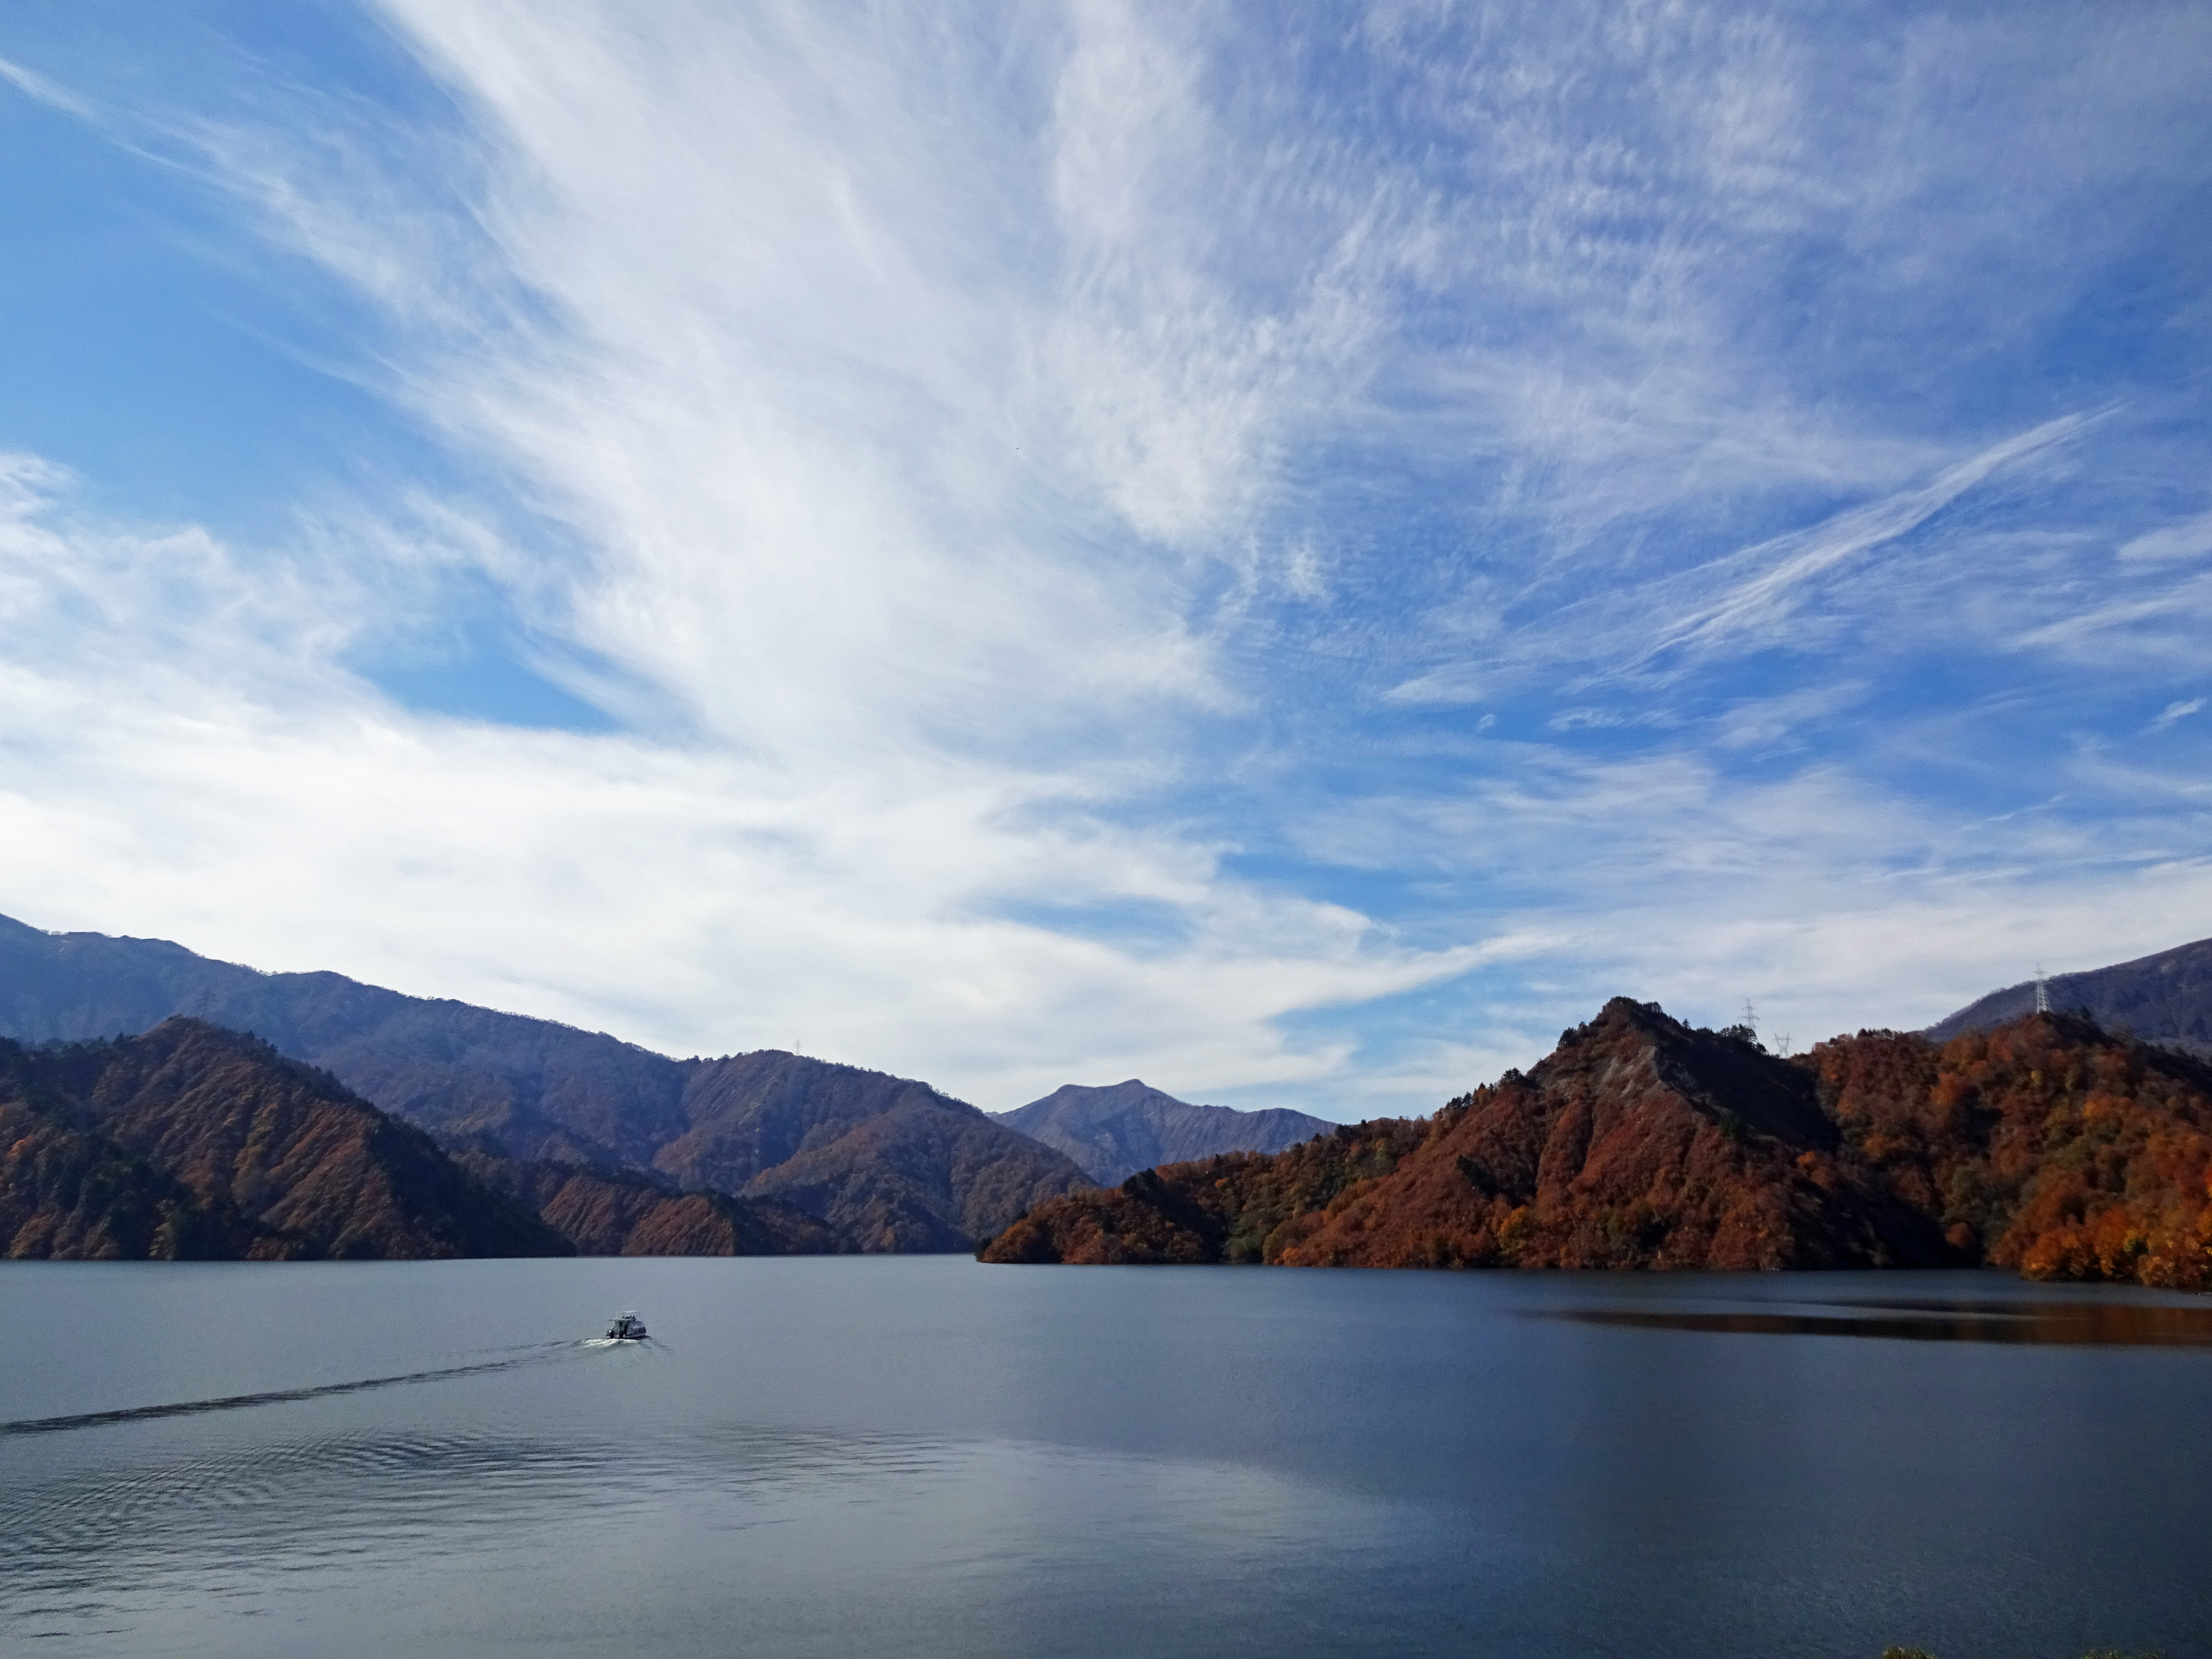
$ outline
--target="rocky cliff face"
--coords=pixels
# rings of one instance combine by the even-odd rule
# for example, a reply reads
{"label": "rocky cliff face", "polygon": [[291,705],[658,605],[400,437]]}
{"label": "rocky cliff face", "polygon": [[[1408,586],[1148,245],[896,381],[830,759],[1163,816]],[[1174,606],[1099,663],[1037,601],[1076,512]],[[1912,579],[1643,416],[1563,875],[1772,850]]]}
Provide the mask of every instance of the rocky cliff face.
{"label": "rocky cliff face", "polygon": [[[569,1254],[570,1247],[525,1208],[470,1179],[423,1134],[352,1096],[330,1077],[280,1056],[265,1042],[180,1018],[138,1037],[40,1053],[8,1043],[0,1055],[0,1100],[33,1133],[13,1145],[0,1173],[0,1206],[15,1216],[9,1249],[17,1255],[398,1259]],[[82,1172],[71,1187],[65,1168]]]}
{"label": "rocky cliff face", "polygon": [[1330,1122],[1284,1108],[1248,1111],[1186,1103],[1133,1079],[1109,1087],[1068,1085],[1013,1111],[992,1115],[996,1121],[1060,1152],[1081,1166],[1097,1185],[1109,1186],[1143,1169],[1232,1152],[1275,1152],[1335,1128]]}
{"label": "rocky cliff face", "polygon": [[1031,1212],[983,1252],[995,1261],[1262,1261],[1302,1265],[1768,1268],[1996,1263],[2036,1275],[2212,1286],[2212,1073],[2195,1062],[2064,1018],[2037,1017],[1942,1045],[1887,1031],[1835,1040],[1795,1063],[1766,1055],[1745,1039],[1685,1028],[1650,1006],[1618,999],[1525,1077],[1511,1073],[1424,1120],[1363,1124],[1270,1158],[1222,1157],[1137,1176],[1113,1191],[1079,1193]]}
{"label": "rocky cliff face", "polygon": [[443,1137],[507,1158],[658,1172],[688,1188],[720,1189],[799,1206],[871,1250],[961,1250],[997,1230],[1024,1207],[1083,1182],[1082,1171],[1054,1152],[919,1083],[771,1051],[708,1060],[674,1060],[606,1036],[455,1002],[411,998],[329,974],[267,974],[201,957],[172,943],[85,934],[51,935],[0,917],[0,1034],[30,1042],[91,1038],[148,1029],[179,1012],[261,1036],[286,1054],[324,1069],[376,1106]]}

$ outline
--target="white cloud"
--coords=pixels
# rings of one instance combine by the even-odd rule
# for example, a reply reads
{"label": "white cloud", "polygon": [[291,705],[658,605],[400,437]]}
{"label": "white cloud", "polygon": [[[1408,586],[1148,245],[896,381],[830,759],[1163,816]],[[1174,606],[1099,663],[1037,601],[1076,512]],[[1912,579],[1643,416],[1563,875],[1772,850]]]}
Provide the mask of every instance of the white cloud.
{"label": "white cloud", "polygon": [[97,118],[98,112],[91,103],[50,79],[26,67],[0,57],[0,80],[4,80],[26,96],[58,111],[85,119]]}
{"label": "white cloud", "polygon": [[[386,0],[382,15],[451,101],[426,116],[297,87],[132,117],[133,143],[218,184],[255,232],[333,276],[375,312],[354,373],[434,434],[475,493],[447,501],[412,479],[270,550],[71,516],[65,477],[33,459],[0,468],[0,614],[9,623],[0,828],[16,853],[0,902],[36,923],[160,933],[268,967],[313,967],[568,1018],[684,1051],[793,1041],[1006,1105],[1065,1080],[1140,1074],[1184,1094],[1264,1087],[1393,1107],[1512,1057],[1620,989],[1717,1018],[1750,995],[1804,1041],[1867,1017],[1918,1023],[2044,957],[2089,961],[2153,948],[2205,898],[2199,795],[2092,750],[2004,752],[1999,708],[2031,665],[2070,720],[2134,726],[2197,674],[2207,617],[2202,518],[2113,543],[2202,459],[2145,434],[2202,428],[2193,404],[2005,381],[2142,239],[2146,160],[2190,179],[2204,22],[1917,19],[1879,42],[1714,8],[1371,7],[1357,20],[1087,0],[1060,9]],[[617,736],[522,732],[406,714],[345,670],[408,629],[434,629],[464,579],[488,585],[562,681],[627,723]],[[1390,998],[1438,994],[1480,1029],[1390,1036]],[[1900,690],[1950,675],[1959,705],[1898,715]],[[1401,729],[1485,708],[1422,750]],[[56,108],[76,95],[0,68]],[[2103,811],[2022,808],[2075,791]]]}
{"label": "white cloud", "polygon": [[[0,606],[16,647],[0,677],[10,723],[0,746],[0,838],[11,850],[0,907],[35,925],[161,935],[266,969],[334,968],[374,981],[568,1019],[680,1052],[789,1044],[925,1077],[990,1105],[1014,1104],[1075,1075],[1132,1067],[1201,1085],[1311,1077],[1339,1056],[1287,1042],[1270,1023],[1291,1009],[1386,995],[1458,970],[1468,954],[1406,950],[1345,908],[1255,892],[1223,877],[1202,842],[1117,828],[1085,810],[1097,781],[924,753],[805,769],[712,745],[539,732],[406,715],[331,665],[343,603],[309,566],[276,558],[250,566],[201,532],[148,537],[50,521],[58,471],[18,456],[0,469],[12,510],[0,522]],[[1009,908],[1037,903],[1157,906],[1174,919],[1164,938],[1145,948],[1115,947],[1008,918]]]}
{"label": "white cloud", "polygon": [[[2067,769],[2080,799],[2102,804],[2096,813],[2045,810],[1976,825],[1837,763],[1814,763],[1774,781],[1738,778],[1690,752],[1600,763],[1547,749],[1525,748],[1509,774],[1470,783],[1457,798],[1378,796],[1316,813],[1297,829],[1313,857],[1350,868],[1428,872],[1441,898],[1430,922],[1438,933],[1523,941],[1529,948],[1490,957],[1506,971],[1479,973],[1473,999],[1446,1030],[1484,1055],[1524,1066],[1547,1051],[1561,1025],[1586,1018],[1607,995],[1629,994],[1704,1024],[1726,1022],[1752,999],[1768,1031],[1791,1031],[1799,1046],[1869,1024],[1917,1029],[2025,973],[2038,958],[2094,966],[2169,947],[2192,935],[2186,918],[2212,915],[2212,859],[2201,855],[2206,793],[2182,794],[2178,814],[2155,794],[2194,775],[2117,777],[2100,755],[2081,755]],[[1387,1091],[1393,1064],[1381,1055],[1357,1091]]]}
{"label": "white cloud", "polygon": [[2192,699],[2171,702],[2150,724],[2148,729],[2154,731],[2161,730],[2188,716],[2202,711],[2207,705],[2207,699],[2200,697]]}
{"label": "white cloud", "polygon": [[2119,547],[2118,556],[2123,562],[2140,563],[2176,562],[2196,558],[2212,552],[2212,512],[2140,534]]}

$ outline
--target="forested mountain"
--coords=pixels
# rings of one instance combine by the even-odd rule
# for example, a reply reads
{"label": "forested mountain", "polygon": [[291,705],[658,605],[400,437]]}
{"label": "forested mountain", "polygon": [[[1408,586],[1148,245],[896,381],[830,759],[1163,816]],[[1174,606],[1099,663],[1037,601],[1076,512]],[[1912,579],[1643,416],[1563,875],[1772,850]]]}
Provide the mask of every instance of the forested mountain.
{"label": "forested mountain", "polygon": [[[2212,1059],[2212,939],[2204,939],[2114,966],[2050,977],[2045,987],[2051,1008],[2063,1012],[2086,1012],[2106,1029]],[[1971,1030],[1989,1030],[2033,1010],[2036,989],[2032,980],[1991,993],[1927,1029],[1926,1035],[1940,1042]]]}
{"label": "forested mountain", "polygon": [[1271,1157],[1234,1154],[1142,1173],[1114,1189],[1075,1194],[1033,1211],[981,1252],[994,1262],[1263,1261],[1291,1265],[1706,1267],[1999,1265],[2034,1276],[2212,1288],[2212,1067],[2067,1015],[2035,1015],[1939,1044],[1918,1035],[1863,1031],[1786,1061],[1765,1054],[1747,1034],[1695,1031],[1648,1006],[1618,998],[1536,1066],[1450,1103],[1431,1119],[1364,1123]]}
{"label": "forested mountain", "polygon": [[544,1161],[525,1163],[471,1149],[456,1152],[455,1162],[483,1183],[520,1201],[570,1243],[580,1255],[739,1255],[840,1254],[856,1248],[836,1229],[794,1206],[770,1200],[742,1200],[720,1191],[679,1189],[672,1182],[634,1170]]}
{"label": "forested mountain", "polygon": [[83,933],[49,934],[0,916],[0,1035],[31,1043],[141,1033],[179,1013],[261,1036],[284,1054],[329,1071],[365,1099],[434,1132],[453,1136],[491,1135],[511,1156],[627,1164],[648,1163],[654,1148],[685,1127],[680,1107],[687,1071],[683,1064],[605,1035],[450,1000],[414,998],[325,972],[270,974],[200,957],[171,942]]}
{"label": "forested mountain", "polygon": [[1133,1079],[1111,1086],[1066,1085],[1018,1109],[991,1115],[998,1121],[1072,1158],[1099,1186],[1111,1186],[1139,1170],[1231,1152],[1274,1152],[1334,1129],[1335,1124],[1279,1107],[1253,1111],[1188,1103]]}
{"label": "forested mountain", "polygon": [[327,973],[270,974],[202,957],[173,943],[82,933],[52,935],[0,917],[0,1035],[25,1042],[69,1041],[146,1030],[178,1013],[257,1034],[289,1055],[326,1070],[365,1099],[453,1143],[513,1160],[658,1172],[683,1184],[790,1201],[869,1250],[964,1250],[1030,1204],[1085,1183],[1081,1170],[1054,1152],[921,1084],[769,1050],[716,1060],[676,1060],[604,1035],[450,1000],[412,998]]}
{"label": "forested mountain", "polygon": [[38,1051],[0,1042],[0,1115],[9,1143],[0,1159],[0,1250],[12,1257],[124,1258],[384,1259],[570,1254],[570,1246],[527,1209],[466,1176],[423,1133],[352,1096],[329,1075],[281,1056],[264,1042],[179,1018],[139,1036]]}
{"label": "forested mountain", "polygon": [[103,1136],[73,1126],[68,1105],[25,1076],[20,1049],[0,1047],[0,1260],[205,1260],[287,1255],[283,1240],[250,1224],[227,1204],[204,1202],[173,1177]]}
{"label": "forested mountain", "polygon": [[751,1197],[783,1200],[825,1219],[866,1251],[944,1251],[966,1249],[1034,1204],[1086,1184],[1083,1171],[1060,1153],[920,1083],[771,1050],[704,1062],[691,1074],[683,1103],[690,1127],[657,1152],[653,1165],[689,1186],[720,1186]]}

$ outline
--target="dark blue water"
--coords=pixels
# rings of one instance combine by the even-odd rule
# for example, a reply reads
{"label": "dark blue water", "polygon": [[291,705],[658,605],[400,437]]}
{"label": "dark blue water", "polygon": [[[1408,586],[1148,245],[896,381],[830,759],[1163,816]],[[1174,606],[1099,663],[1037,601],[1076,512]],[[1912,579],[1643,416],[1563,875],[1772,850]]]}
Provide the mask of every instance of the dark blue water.
{"label": "dark blue water", "polygon": [[[1949,1659],[2075,1659],[2094,1644],[2212,1654],[2212,1303],[2025,1285],[1996,1276],[1619,1277],[1256,1270],[982,1267],[959,1258],[195,1267],[0,1265],[0,1650],[50,1655],[1164,1655],[1860,1656],[1914,1643]],[[642,1310],[657,1340],[637,1350],[582,1346],[622,1307]]]}

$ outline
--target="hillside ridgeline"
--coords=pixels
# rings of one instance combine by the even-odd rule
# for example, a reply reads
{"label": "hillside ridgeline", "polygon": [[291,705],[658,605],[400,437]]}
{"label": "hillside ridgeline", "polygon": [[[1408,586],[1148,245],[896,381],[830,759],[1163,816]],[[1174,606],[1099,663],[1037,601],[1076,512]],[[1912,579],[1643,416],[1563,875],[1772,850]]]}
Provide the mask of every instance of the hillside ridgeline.
{"label": "hillside ridgeline", "polygon": [[[2205,939],[2103,969],[2051,976],[2045,985],[2052,1008],[2088,1015],[2105,1029],[2212,1060],[2212,939]],[[2035,1009],[2034,981],[2025,981],[1988,994],[1927,1029],[1924,1035],[1941,1043],[1970,1030],[1986,1030],[2011,1022]]]}
{"label": "hillside ridgeline", "polygon": [[0,1041],[0,1253],[12,1259],[395,1259],[569,1255],[572,1246],[520,1204],[475,1182],[422,1133],[354,1097],[329,1075],[280,1055],[267,1042],[179,1018],[137,1037],[34,1051]]}
{"label": "hillside ridgeline", "polygon": [[545,1161],[521,1162],[474,1149],[455,1152],[455,1161],[475,1178],[523,1204],[584,1255],[766,1255],[838,1254],[854,1248],[839,1231],[795,1206],[770,1200],[742,1200],[716,1190],[680,1190],[673,1182],[634,1170]]}
{"label": "hillside ridgeline", "polygon": [[1712,1268],[2001,1265],[2035,1277],[2212,1287],[2212,1071],[2185,1056],[2112,1034],[2079,1017],[2039,1015],[1940,1044],[1911,1034],[1864,1031],[1788,1061],[1765,1054],[1747,1034],[1696,1031],[1649,1006],[1617,998],[1524,1077],[1516,1073],[1449,1103],[1431,1119],[1364,1123],[1273,1156],[1230,1155],[1139,1173],[1114,1189],[1075,1194],[1031,1211],[980,1254],[996,1262],[1265,1262],[1288,1265]]}
{"label": "hillside ridgeline", "polygon": [[1099,1186],[1110,1186],[1142,1170],[1232,1152],[1275,1152],[1334,1129],[1331,1122],[1280,1107],[1251,1111],[1186,1103],[1133,1079],[1109,1087],[1068,1085],[1015,1110],[991,1115],[995,1120],[1072,1158]]}
{"label": "hillside ridgeline", "polygon": [[653,1165],[687,1187],[709,1186],[791,1204],[829,1223],[865,1252],[966,1251],[1026,1208],[1087,1183],[1081,1170],[1057,1152],[994,1122],[979,1109],[913,1080],[769,1049],[700,1064],[689,1081],[683,1103],[690,1127],[657,1151]]}
{"label": "hillside ridgeline", "polygon": [[363,1099],[452,1143],[518,1163],[620,1170],[799,1207],[865,1251],[965,1251],[1027,1207],[1086,1182],[1074,1162],[923,1084],[770,1050],[715,1060],[674,1060],[605,1035],[450,1000],[410,997],[328,973],[269,974],[199,957],[173,943],[86,933],[50,934],[0,917],[0,1034],[26,1042],[71,1042],[147,1030],[179,1013],[260,1036],[292,1057],[328,1072]]}

